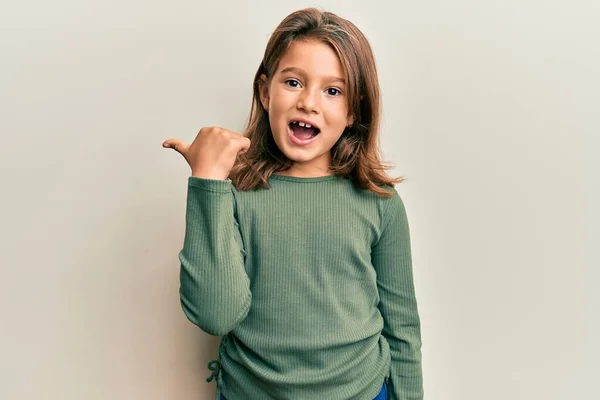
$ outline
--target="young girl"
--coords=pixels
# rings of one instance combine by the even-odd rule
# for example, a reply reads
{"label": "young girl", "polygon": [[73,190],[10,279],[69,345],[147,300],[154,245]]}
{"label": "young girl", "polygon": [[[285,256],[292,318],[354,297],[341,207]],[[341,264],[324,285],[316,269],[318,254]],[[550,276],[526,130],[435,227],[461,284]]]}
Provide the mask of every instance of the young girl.
{"label": "young girl", "polygon": [[191,145],[172,138],[162,144],[182,154],[193,171],[188,180],[185,239],[179,258],[181,264],[180,287],[181,305],[188,319],[210,335],[222,335],[218,359],[208,363],[217,384],[217,398],[231,400],[315,400],[377,399],[412,400],[423,399],[420,323],[414,291],[409,230],[404,204],[393,185],[403,180],[388,178],[379,159],[378,136],[380,117],[380,92],[374,58],[368,40],[352,23],[331,13],[311,8],[294,12],[282,21],[270,39],[254,80],[254,96],[248,124],[242,136],[220,127],[202,128]]}

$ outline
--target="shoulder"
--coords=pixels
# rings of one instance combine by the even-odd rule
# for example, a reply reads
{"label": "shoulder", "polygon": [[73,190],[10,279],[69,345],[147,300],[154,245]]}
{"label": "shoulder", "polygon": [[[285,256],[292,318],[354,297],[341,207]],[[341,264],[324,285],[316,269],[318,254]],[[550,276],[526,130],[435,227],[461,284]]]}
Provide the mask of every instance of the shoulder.
{"label": "shoulder", "polygon": [[378,200],[380,213],[381,217],[382,229],[384,229],[391,223],[407,223],[407,214],[405,205],[400,191],[396,188],[388,186],[384,187],[390,194],[390,196],[377,196]]}
{"label": "shoulder", "polygon": [[378,188],[382,189],[388,193],[387,195],[380,195],[375,193],[371,191],[367,191],[382,207],[387,208],[404,204],[401,197],[400,192],[396,187],[385,185],[379,185]]}

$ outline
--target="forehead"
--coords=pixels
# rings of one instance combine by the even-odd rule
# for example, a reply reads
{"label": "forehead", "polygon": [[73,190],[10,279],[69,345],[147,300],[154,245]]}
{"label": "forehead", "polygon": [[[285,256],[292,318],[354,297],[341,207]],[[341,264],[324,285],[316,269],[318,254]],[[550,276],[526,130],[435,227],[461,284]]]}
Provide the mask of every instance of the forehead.
{"label": "forehead", "polygon": [[305,74],[310,78],[319,79],[339,78],[343,81],[344,75],[343,66],[334,50],[328,45],[319,41],[312,40],[308,41],[302,40],[295,40],[284,53],[279,61],[276,73],[280,73],[284,70],[294,69],[290,72]]}

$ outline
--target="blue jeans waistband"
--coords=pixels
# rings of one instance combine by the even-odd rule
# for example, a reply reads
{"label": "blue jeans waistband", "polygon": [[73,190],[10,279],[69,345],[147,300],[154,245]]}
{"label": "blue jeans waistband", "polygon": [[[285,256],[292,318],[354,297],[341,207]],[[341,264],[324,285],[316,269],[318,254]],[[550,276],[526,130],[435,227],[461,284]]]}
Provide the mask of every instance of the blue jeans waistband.
{"label": "blue jeans waistband", "polygon": [[[380,391],[380,393],[372,400],[387,400],[387,388],[385,380]],[[226,399],[221,393],[220,400],[226,400]]]}

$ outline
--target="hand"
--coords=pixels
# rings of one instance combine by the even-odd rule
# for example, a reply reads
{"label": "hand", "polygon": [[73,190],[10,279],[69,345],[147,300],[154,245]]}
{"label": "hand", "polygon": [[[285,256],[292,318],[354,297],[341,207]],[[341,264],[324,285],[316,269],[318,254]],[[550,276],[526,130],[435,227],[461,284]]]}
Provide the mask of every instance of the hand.
{"label": "hand", "polygon": [[223,180],[227,179],[238,155],[245,153],[250,146],[251,141],[242,135],[220,127],[202,127],[194,140],[191,144],[187,144],[181,140],[172,138],[165,141],[162,145],[166,148],[172,148],[181,154],[189,164],[192,170],[192,176],[209,179]]}

